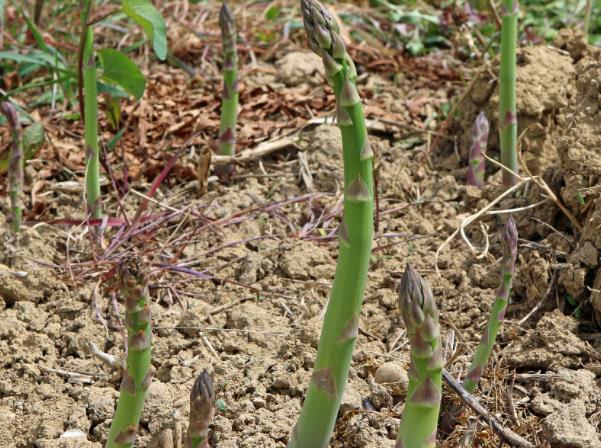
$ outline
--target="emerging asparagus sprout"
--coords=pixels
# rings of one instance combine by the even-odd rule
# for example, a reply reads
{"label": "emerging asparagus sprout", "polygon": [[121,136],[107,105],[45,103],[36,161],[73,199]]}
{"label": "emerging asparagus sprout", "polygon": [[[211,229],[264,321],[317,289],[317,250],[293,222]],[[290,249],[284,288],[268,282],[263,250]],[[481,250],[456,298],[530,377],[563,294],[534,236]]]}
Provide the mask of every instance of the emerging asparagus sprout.
{"label": "emerging asparagus sprout", "polygon": [[22,221],[23,202],[22,198],[24,177],[23,168],[24,163],[21,124],[18,112],[12,103],[7,101],[0,103],[0,111],[7,119],[10,129],[12,141],[9,164],[8,176],[9,192],[11,204],[11,226],[12,230],[15,234],[19,232]]}
{"label": "emerging asparagus sprout", "polygon": [[[223,76],[223,85],[221,117],[218,146],[218,155],[235,156],[235,136],[237,120],[239,95],[238,90],[238,67],[236,43],[236,38],[235,19],[233,13],[225,1],[220,11],[219,20],[221,31],[224,55]],[[225,165],[218,165],[215,169],[218,176],[222,178],[230,178],[234,171],[234,165],[232,163]]]}
{"label": "emerging asparagus sprout", "polygon": [[473,393],[477,386],[488,362],[488,359],[493,350],[500,327],[504,319],[509,299],[515,268],[515,262],[517,254],[517,244],[518,236],[516,224],[513,217],[509,217],[504,227],[502,234],[503,254],[501,264],[501,283],[496,292],[496,298],[493,304],[490,317],[485,330],[481,337],[480,342],[467,375],[463,382],[463,386],[468,392]]}
{"label": "emerging asparagus sprout", "polygon": [[134,445],[138,430],[138,426],[146,393],[152,379],[151,366],[151,317],[148,290],[148,278],[146,270],[139,258],[132,255],[124,259],[118,266],[118,277],[121,293],[125,301],[126,313],[126,322],[128,337],[128,347],[125,370],[123,372],[119,399],[106,444],[106,448],[128,448]]}
{"label": "emerging asparagus sprout", "polygon": [[[502,11],[501,56],[499,79],[500,98],[499,109],[499,123],[501,158],[501,163],[513,172],[518,173],[517,148],[517,124],[516,101],[516,57],[517,35],[517,21],[519,8],[518,0],[503,0]],[[503,184],[509,187],[515,185],[518,177],[503,169]]]}
{"label": "emerging asparagus sprout", "polygon": [[474,123],[472,131],[472,144],[470,148],[468,169],[467,174],[467,181],[468,185],[475,186],[481,189],[484,185],[485,169],[485,161],[484,154],[486,153],[489,131],[489,123],[484,112],[480,112]]}
{"label": "emerging asparagus sprout", "polygon": [[209,427],[213,418],[215,407],[215,394],[211,377],[207,370],[204,370],[197,378],[190,393],[190,415],[188,433],[186,444],[186,448],[203,448],[208,447],[208,443]]}
{"label": "emerging asparagus sprout", "polygon": [[408,372],[409,380],[407,395],[395,448],[434,448],[436,444],[436,434],[442,394],[442,372],[443,364],[440,335],[439,314],[430,287],[411,265],[408,265],[402,278],[399,290],[399,306],[405,325],[410,344],[410,367]]}
{"label": "emerging asparagus sprout", "polygon": [[93,11],[95,0],[85,0],[83,4],[83,9],[81,13],[82,29],[82,40],[80,44],[80,52],[79,59],[83,69],[78,72],[84,74],[80,80],[84,92],[83,105],[84,137],[86,160],[85,183],[86,213],[93,218],[101,218],[100,169],[98,135],[98,119],[97,86],[93,27],[86,25]]}
{"label": "emerging asparagus sprout", "polygon": [[357,74],[352,59],[346,51],[338,26],[331,13],[316,0],[301,0],[301,7],[310,48],[322,57],[328,81],[333,87],[336,99],[338,125],[342,135],[345,189],[343,218],[339,230],[339,255],[330,298],[325,316],[313,372],[300,416],[289,442],[289,448],[325,448],[330,439],[346,384],[353,350],[358,331],[360,312],[370,259],[373,229],[373,206],[372,151],[368,141],[362,105],[355,84]]}

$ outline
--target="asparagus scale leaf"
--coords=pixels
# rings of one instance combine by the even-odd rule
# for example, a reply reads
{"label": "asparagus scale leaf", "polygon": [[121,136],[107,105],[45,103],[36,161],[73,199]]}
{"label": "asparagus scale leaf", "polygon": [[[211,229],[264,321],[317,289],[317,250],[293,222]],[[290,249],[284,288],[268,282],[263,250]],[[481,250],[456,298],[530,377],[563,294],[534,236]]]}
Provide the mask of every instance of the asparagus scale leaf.
{"label": "asparagus scale leaf", "polygon": [[357,337],[360,312],[370,259],[373,229],[373,203],[374,191],[372,175],[372,151],[368,141],[362,105],[355,84],[357,75],[354,64],[347,52],[336,22],[330,12],[316,0],[301,0],[301,7],[310,48],[323,59],[328,82],[333,87],[336,99],[337,119],[342,138],[344,171],[344,211],[339,230],[339,255],[329,302],[324,320],[313,372],[300,415],[288,444],[289,448],[325,448],[330,439],[347,381],[354,344]]}
{"label": "asparagus scale leaf", "polygon": [[409,382],[406,400],[395,448],[434,448],[436,444],[436,435],[442,395],[442,372],[443,364],[440,335],[439,314],[430,287],[411,265],[408,265],[402,278],[399,290],[399,306],[405,325],[410,344],[410,367],[408,372]]}

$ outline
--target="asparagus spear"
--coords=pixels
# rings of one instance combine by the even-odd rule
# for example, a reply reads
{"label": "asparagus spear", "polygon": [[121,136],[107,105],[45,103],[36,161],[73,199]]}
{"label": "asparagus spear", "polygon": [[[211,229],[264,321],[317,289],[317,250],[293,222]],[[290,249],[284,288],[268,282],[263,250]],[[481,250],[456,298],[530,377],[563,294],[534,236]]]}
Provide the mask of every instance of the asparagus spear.
{"label": "asparagus spear", "polygon": [[399,306],[405,325],[411,348],[408,391],[395,448],[434,448],[436,444],[436,434],[442,394],[442,371],[443,365],[440,336],[439,315],[430,287],[410,264],[408,265],[401,281],[399,292]]}
{"label": "asparagus spear", "polygon": [[515,262],[517,254],[517,244],[518,236],[516,224],[513,218],[510,216],[505,224],[502,236],[503,251],[501,272],[502,278],[501,283],[496,292],[496,298],[493,304],[490,317],[484,333],[482,334],[480,342],[467,375],[463,382],[463,386],[468,392],[473,393],[477,386],[485,368],[488,362],[489,357],[492,352],[500,327],[504,319],[509,299],[515,267]]}
{"label": "asparagus spear", "polygon": [[484,155],[487,146],[489,130],[489,123],[484,112],[480,112],[474,123],[472,131],[472,146],[470,147],[469,162],[467,176],[467,181],[468,185],[476,186],[481,189],[484,185],[485,167],[485,160]]}
{"label": "asparagus spear", "polygon": [[[233,14],[226,2],[223,2],[219,17],[219,23],[221,31],[224,55],[223,76],[223,88],[220,129],[219,132],[218,155],[235,156],[235,136],[238,108],[238,74],[236,40],[235,19]],[[215,167],[216,174],[222,178],[228,178],[234,173],[234,165],[232,163],[225,165],[219,165]]]}
{"label": "asparagus spear", "polygon": [[[519,8],[518,0],[503,0],[502,11],[501,56],[499,79],[500,92],[499,115],[499,123],[501,158],[501,162],[504,166],[517,173],[518,169],[517,152],[517,125],[516,102],[516,57],[517,35],[517,21]],[[507,186],[513,186],[517,181],[516,176],[503,169],[503,183]]]}
{"label": "asparagus spear", "polygon": [[80,56],[81,70],[79,82],[83,85],[84,94],[83,103],[83,113],[86,162],[85,180],[86,212],[93,218],[101,218],[100,170],[98,136],[98,115],[96,70],[94,48],[94,35],[92,26],[88,26],[87,22],[93,11],[95,0],[83,0],[82,5],[82,33],[80,45]]}
{"label": "asparagus spear", "polygon": [[310,48],[322,57],[328,81],[333,87],[336,99],[338,123],[342,136],[345,192],[343,217],[339,230],[339,255],[330,298],[325,316],[313,372],[302,409],[288,446],[292,448],[322,448],[328,445],[347,381],[353,349],[357,335],[360,311],[370,259],[373,228],[373,207],[372,152],[368,141],[362,105],[355,84],[357,74],[352,60],[346,51],[338,26],[330,12],[315,0],[301,0],[301,7]]}
{"label": "asparagus spear", "polygon": [[121,293],[124,297],[126,310],[126,323],[128,335],[128,349],[125,368],[121,385],[119,399],[106,444],[106,448],[124,448],[133,446],[137,435],[139,421],[146,393],[152,377],[151,370],[151,319],[148,289],[148,279],[146,270],[139,258],[132,255],[124,259],[118,266],[118,277]]}
{"label": "asparagus spear", "polygon": [[189,448],[203,448],[208,447],[208,442],[209,426],[213,418],[214,411],[215,395],[211,377],[207,370],[204,370],[197,378],[190,393],[190,417],[186,447]]}
{"label": "asparagus spear", "polygon": [[15,107],[12,103],[5,101],[0,104],[0,111],[6,118],[10,128],[12,140],[12,148],[10,152],[9,170],[8,174],[9,192],[11,204],[11,226],[12,230],[15,234],[19,232],[22,221],[22,217],[23,203],[22,198],[24,177],[23,168],[24,163],[21,124],[18,113]]}

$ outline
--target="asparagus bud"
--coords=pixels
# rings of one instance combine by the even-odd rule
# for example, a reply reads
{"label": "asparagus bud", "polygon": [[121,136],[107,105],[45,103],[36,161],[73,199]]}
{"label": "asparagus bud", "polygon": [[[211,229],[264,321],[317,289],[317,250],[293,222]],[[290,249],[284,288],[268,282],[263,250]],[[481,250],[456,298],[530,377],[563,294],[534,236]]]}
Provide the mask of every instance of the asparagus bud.
{"label": "asparagus bud", "polygon": [[468,169],[467,176],[467,184],[481,188],[484,186],[485,168],[485,161],[484,154],[486,153],[489,131],[489,123],[484,112],[480,112],[474,123],[472,131],[472,144],[470,148]]}
{"label": "asparagus bud", "polygon": [[[237,120],[239,94],[238,93],[238,71],[236,41],[235,19],[233,13],[225,1],[223,3],[219,16],[219,23],[221,30],[224,57],[223,72],[223,85],[221,119],[219,134],[218,149],[218,155],[235,156],[235,135]],[[219,165],[215,168],[217,175],[223,178],[228,178],[234,173],[234,165],[232,163],[225,165]]]}
{"label": "asparagus bud", "polygon": [[409,380],[407,396],[397,439],[396,448],[434,448],[436,444],[436,433],[442,393],[442,371],[443,365],[440,336],[439,314],[430,287],[410,264],[408,265],[401,281],[399,292],[399,306],[405,325],[410,344],[410,367],[408,372]]}
{"label": "asparagus bud", "polygon": [[473,393],[476,388],[488,362],[488,359],[493,350],[500,327],[504,319],[509,299],[515,268],[515,262],[517,254],[517,244],[518,236],[516,224],[513,218],[509,217],[504,227],[502,234],[503,254],[501,264],[501,283],[496,292],[496,298],[493,304],[490,317],[475,354],[471,365],[467,375],[463,382],[463,386],[468,392]]}
{"label": "asparagus bud", "polygon": [[23,167],[24,163],[22,138],[21,131],[21,125],[18,113],[15,107],[12,103],[5,101],[0,104],[0,112],[6,117],[11,131],[12,143],[10,155],[8,178],[10,199],[11,203],[11,226],[14,233],[19,231],[22,221],[22,217],[23,203],[22,198],[24,178]]}
{"label": "asparagus bud", "polygon": [[146,393],[151,381],[151,319],[149,301],[147,271],[138,257],[130,255],[119,264],[117,272],[120,289],[125,302],[126,314],[125,320],[128,334],[128,348],[125,369],[123,373],[119,400],[111,426],[106,447],[111,448],[121,448],[132,447],[137,436],[138,426]]}
{"label": "asparagus bud", "polygon": [[207,370],[204,370],[197,378],[190,393],[190,417],[187,444],[188,448],[204,448],[208,446],[209,425],[211,424],[214,414],[215,394],[211,377]]}
{"label": "asparagus bud", "polygon": [[371,252],[373,225],[373,192],[372,163],[373,153],[368,141],[362,104],[355,84],[356,70],[351,58],[347,53],[336,22],[330,12],[316,0],[301,0],[301,8],[310,48],[322,58],[328,82],[335,92],[337,121],[342,138],[344,169],[344,214],[338,231],[339,243],[339,255],[332,289],[324,321],[313,372],[301,413],[288,444],[289,448],[326,448],[330,439],[347,381],[352,354],[358,331],[359,319]]}

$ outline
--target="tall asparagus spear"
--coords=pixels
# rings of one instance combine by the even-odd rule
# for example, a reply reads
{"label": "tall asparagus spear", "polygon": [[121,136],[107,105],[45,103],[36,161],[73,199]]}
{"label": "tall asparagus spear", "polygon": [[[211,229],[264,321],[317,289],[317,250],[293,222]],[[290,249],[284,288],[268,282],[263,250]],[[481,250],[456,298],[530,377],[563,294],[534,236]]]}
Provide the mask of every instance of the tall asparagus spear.
{"label": "tall asparagus spear", "polygon": [[186,444],[186,448],[203,448],[208,447],[209,426],[213,418],[215,407],[215,394],[211,377],[207,370],[204,370],[197,378],[191,391],[190,398],[190,413],[188,433]]}
{"label": "tall asparagus spear", "polygon": [[5,101],[0,104],[0,111],[6,118],[10,127],[12,142],[12,148],[10,154],[10,158],[8,175],[9,191],[11,206],[11,227],[14,233],[18,233],[21,225],[23,205],[22,197],[24,177],[23,168],[24,163],[21,124],[18,113],[15,107],[12,103]]}
{"label": "tall asparagus spear", "polygon": [[509,217],[505,224],[502,234],[503,254],[501,263],[501,274],[502,278],[501,283],[496,292],[496,298],[493,304],[490,317],[475,354],[471,365],[467,375],[463,382],[463,386],[468,392],[473,393],[477,386],[485,368],[488,362],[488,359],[493,350],[500,327],[504,319],[509,299],[515,268],[515,262],[517,254],[517,244],[518,236],[516,224],[513,218]]}
{"label": "tall asparagus spear", "polygon": [[85,183],[86,211],[92,218],[101,218],[100,170],[98,136],[98,119],[97,86],[93,27],[86,24],[93,11],[96,0],[83,0],[81,13],[82,31],[78,58],[81,66],[78,70],[79,74],[80,92],[83,86],[83,97],[79,100],[83,102],[82,119],[84,123],[84,133],[86,161]]}
{"label": "tall asparagus spear", "polygon": [[410,344],[411,355],[407,396],[395,448],[434,448],[436,444],[436,434],[442,394],[442,371],[443,365],[440,336],[439,315],[430,287],[410,264],[408,265],[401,281],[399,292],[399,306],[405,325]]}
{"label": "tall asparagus spear", "polygon": [[[231,156],[235,155],[235,136],[237,120],[239,92],[238,91],[238,74],[236,40],[235,19],[231,10],[224,0],[219,17],[219,23],[221,31],[224,55],[223,76],[223,86],[221,116],[220,130],[219,131],[218,154],[221,155]],[[228,164],[226,165],[218,165],[215,169],[217,175],[223,178],[228,178],[234,173],[234,164]]]}
{"label": "tall asparagus spear", "polygon": [[489,130],[489,123],[484,112],[480,112],[474,123],[472,131],[472,144],[470,148],[468,171],[467,172],[467,184],[481,188],[484,186],[485,168],[485,162],[484,153],[485,155],[488,140]]}
{"label": "tall asparagus spear", "polygon": [[[516,102],[516,57],[517,35],[517,22],[519,7],[518,0],[503,0],[502,13],[501,56],[499,79],[500,94],[499,113],[499,123],[501,158],[502,164],[514,172],[518,173],[517,148],[517,125]],[[507,186],[513,186],[517,181],[516,176],[503,169],[503,183]]]}
{"label": "tall asparagus spear", "polygon": [[328,81],[333,87],[336,99],[338,124],[342,135],[345,192],[343,217],[339,230],[339,255],[330,298],[325,316],[313,372],[299,419],[288,444],[289,448],[325,448],[330,439],[346,384],[353,350],[358,331],[360,311],[370,258],[373,228],[373,204],[372,153],[368,140],[362,106],[355,84],[357,73],[340,35],[338,26],[330,12],[315,0],[301,0],[301,6],[305,27],[311,49],[322,57]]}
{"label": "tall asparagus spear", "polygon": [[119,399],[108,437],[106,448],[124,448],[133,446],[137,435],[139,421],[146,393],[152,377],[151,370],[151,320],[147,272],[140,259],[132,255],[123,260],[118,267],[118,277],[122,296],[124,297],[126,310],[126,323],[128,335],[128,349],[126,361],[126,366],[121,384]]}

